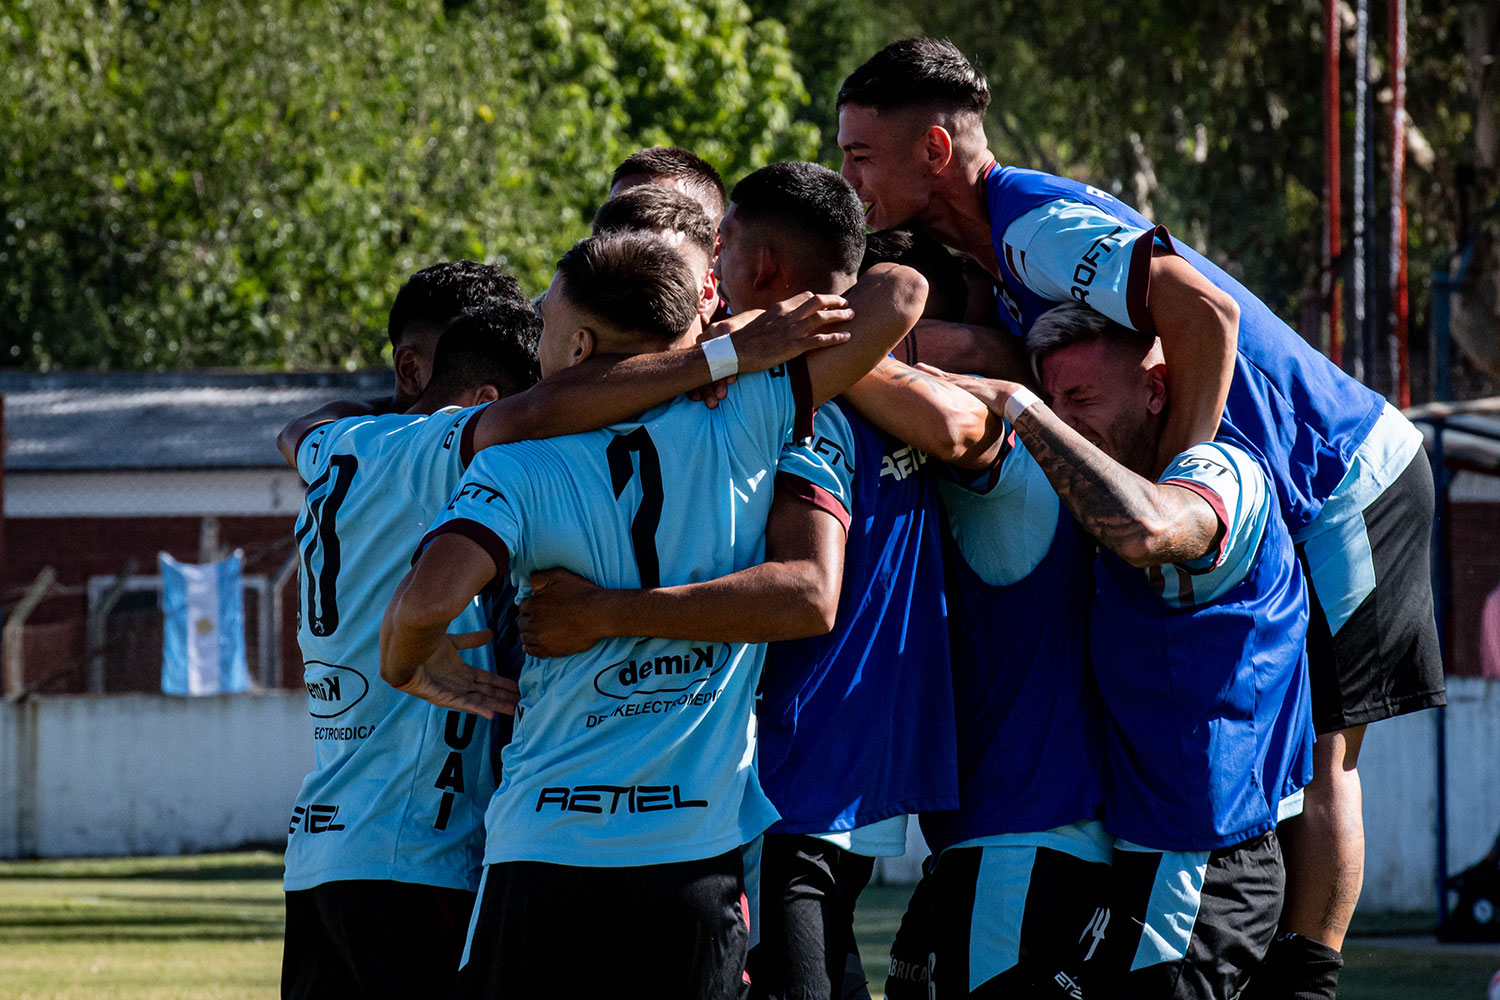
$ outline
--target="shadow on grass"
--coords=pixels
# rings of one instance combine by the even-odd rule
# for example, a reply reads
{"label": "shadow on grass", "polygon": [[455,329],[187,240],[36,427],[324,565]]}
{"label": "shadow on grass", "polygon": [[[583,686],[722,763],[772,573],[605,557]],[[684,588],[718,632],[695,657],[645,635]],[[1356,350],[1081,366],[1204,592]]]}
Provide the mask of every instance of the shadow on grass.
{"label": "shadow on grass", "polygon": [[68,867],[50,861],[25,864],[7,864],[0,872],[0,881],[12,880],[83,881],[91,880],[212,882],[227,881],[280,881],[284,874],[284,865],[277,860],[195,866],[186,864],[178,866],[144,868],[136,870],[112,870],[112,863],[95,864],[84,862]]}

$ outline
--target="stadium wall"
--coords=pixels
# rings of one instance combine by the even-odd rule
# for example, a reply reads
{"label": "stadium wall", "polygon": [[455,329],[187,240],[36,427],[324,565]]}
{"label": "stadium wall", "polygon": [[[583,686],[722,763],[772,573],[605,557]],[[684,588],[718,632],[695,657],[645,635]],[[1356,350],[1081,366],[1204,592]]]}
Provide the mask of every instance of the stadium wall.
{"label": "stadium wall", "polygon": [[[289,806],[312,759],[304,695],[290,691],[190,699],[138,694],[39,697],[0,706],[0,857],[191,853],[283,841]],[[1367,872],[1361,906],[1368,910],[1431,911],[1434,906],[1436,714],[1428,712],[1387,721],[1368,730],[1360,767],[1366,793]],[[1475,862],[1495,839],[1500,820],[1500,682],[1451,677],[1448,709],[1449,869],[1455,872]],[[913,823],[906,857],[880,860],[876,877],[890,884],[916,881],[926,852]]]}
{"label": "stadium wall", "polygon": [[34,857],[192,853],[284,841],[291,802],[313,759],[305,693],[269,692],[260,694],[186,698],[139,694],[38,697],[0,707],[0,857]]}

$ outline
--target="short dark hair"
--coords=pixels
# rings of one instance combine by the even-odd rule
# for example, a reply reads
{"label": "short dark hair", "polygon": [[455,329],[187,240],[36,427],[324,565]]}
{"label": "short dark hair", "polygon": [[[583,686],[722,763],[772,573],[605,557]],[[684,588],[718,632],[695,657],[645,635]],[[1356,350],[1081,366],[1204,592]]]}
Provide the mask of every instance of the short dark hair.
{"label": "short dark hair", "polygon": [[527,300],[517,280],[497,267],[468,260],[441,262],[419,270],[404,283],[393,302],[388,319],[388,335],[393,347],[398,347],[408,326],[418,325],[439,329],[444,328],[464,311],[497,300],[523,302]]}
{"label": "short dark hair", "polygon": [[769,222],[779,229],[811,243],[837,272],[850,275],[857,274],[865,248],[865,229],[863,207],[852,186],[837,172],[813,163],[791,161],[772,164],[754,171],[736,184],[730,196],[738,219],[749,222]]}
{"label": "short dark hair", "polygon": [[697,279],[680,253],[663,236],[647,232],[632,231],[608,233],[579,240],[558,262],[557,269],[565,296],[580,308],[621,330],[643,336],[654,346],[663,347],[683,336],[697,314],[698,300]]}
{"label": "short dark hair", "polygon": [[631,154],[615,169],[610,182],[611,189],[624,178],[637,174],[680,179],[685,187],[715,219],[723,214],[726,206],[725,185],[718,171],[704,159],[682,147],[648,147]]}
{"label": "short dark hair", "polygon": [[594,236],[607,232],[638,231],[680,233],[712,262],[714,254],[716,227],[697,200],[678,191],[652,184],[633,187],[610,199],[596,213],[592,226]]}
{"label": "short dark hair", "polygon": [[443,331],[434,351],[432,375],[423,395],[442,401],[449,400],[466,391],[482,385],[494,385],[503,397],[523,391],[540,378],[537,349],[542,323],[530,305],[506,300],[495,300],[463,312]]}
{"label": "short dark hair", "polygon": [[963,261],[935,239],[920,231],[908,228],[889,228],[867,235],[864,257],[860,268],[862,272],[879,263],[892,263],[910,267],[922,274],[929,286],[927,314],[937,319],[959,322],[963,320],[968,305],[968,285],[965,278]]}
{"label": "short dark hair", "polygon": [[1154,336],[1125,326],[1081,302],[1071,301],[1056,305],[1038,317],[1027,334],[1027,348],[1031,356],[1033,370],[1040,377],[1041,362],[1053,353],[1074,345],[1099,341],[1128,346],[1143,355],[1150,350],[1155,340]]}
{"label": "short dark hair", "polygon": [[983,116],[990,102],[990,89],[986,79],[951,41],[946,39],[908,38],[887,45],[849,75],[841,86],[836,103],[839,108],[849,103],[873,108],[880,112],[931,105],[953,113],[969,111]]}

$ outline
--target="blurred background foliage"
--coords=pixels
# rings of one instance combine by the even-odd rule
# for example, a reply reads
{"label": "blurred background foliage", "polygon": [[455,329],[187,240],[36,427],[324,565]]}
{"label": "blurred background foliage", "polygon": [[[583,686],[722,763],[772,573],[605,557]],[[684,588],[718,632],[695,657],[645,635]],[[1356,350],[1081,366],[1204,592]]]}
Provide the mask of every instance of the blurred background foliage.
{"label": "blurred background foliage", "polygon": [[[439,259],[467,257],[505,264],[533,291],[545,286],[557,255],[585,231],[616,163],[639,146],[676,143],[695,149],[733,180],[772,159],[813,158],[837,167],[835,92],[844,75],[885,42],[917,32],[951,37],[989,74],[995,97],[987,128],[1000,159],[1070,175],[1112,189],[1232,268],[1283,315],[1316,339],[1321,186],[1321,2],[1266,0],[1217,7],[1155,0],[1088,7],[1048,0],[397,0],[365,5],[325,0],[0,0],[0,364],[28,368],[379,365],[389,300],[409,272]],[[1425,275],[1496,189],[1492,118],[1496,75],[1475,74],[1474,54],[1496,53],[1494,18],[1483,3],[1411,3],[1408,106],[1415,132],[1409,186],[1416,328],[1426,312]]]}

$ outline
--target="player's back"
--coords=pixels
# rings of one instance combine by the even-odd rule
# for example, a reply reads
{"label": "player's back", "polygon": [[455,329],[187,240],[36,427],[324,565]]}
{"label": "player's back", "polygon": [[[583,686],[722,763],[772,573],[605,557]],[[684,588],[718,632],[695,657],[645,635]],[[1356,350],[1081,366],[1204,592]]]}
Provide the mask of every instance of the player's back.
{"label": "player's back", "polygon": [[[729,643],[626,638],[605,640],[582,654],[525,662],[514,737],[505,751],[502,784],[488,815],[487,864],[518,860],[599,866],[660,864],[715,856],[755,836],[775,818],[754,773],[753,699],[764,647]],[[669,586],[717,578],[761,561],[778,454],[798,416],[807,416],[804,369],[797,362],[772,372],[743,377],[715,411],[682,398],[645,414],[637,421],[582,435],[495,447],[478,455],[437,531],[457,531],[489,547],[525,596],[531,571],[552,567],[566,568],[608,588]]]}
{"label": "player's back", "polygon": [[[286,888],[293,891],[339,879],[386,879],[471,890],[477,882],[482,814],[494,785],[485,758],[489,724],[474,715],[444,710],[390,688],[379,676],[379,626],[384,609],[407,569],[417,541],[441,512],[466,465],[466,428],[479,410],[450,407],[429,416],[404,414],[344,419],[316,427],[297,448],[298,471],[309,484],[295,535],[300,559],[299,632],[315,747],[315,767],[302,784],[289,825]],[[457,622],[455,631],[484,628],[476,601]],[[472,664],[488,669],[492,659],[487,649],[465,652]]]}

